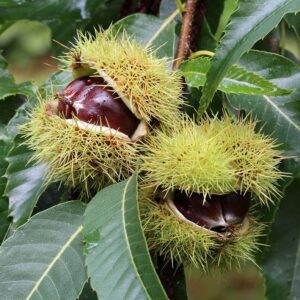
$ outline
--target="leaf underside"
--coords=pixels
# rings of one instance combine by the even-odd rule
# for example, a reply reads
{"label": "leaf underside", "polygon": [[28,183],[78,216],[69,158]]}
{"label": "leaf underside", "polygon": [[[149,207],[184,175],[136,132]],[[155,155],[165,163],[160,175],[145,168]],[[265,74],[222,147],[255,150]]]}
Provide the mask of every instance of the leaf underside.
{"label": "leaf underside", "polygon": [[1,298],[17,300],[22,299],[47,299],[51,300],[68,299],[75,299],[80,293],[87,279],[84,264],[82,240],[82,222],[85,205],[77,201],[73,201],[59,205],[35,215],[27,223],[16,230],[13,236],[6,240],[0,248],[0,282]]}
{"label": "leaf underside", "polygon": [[153,267],[144,236],[141,227],[137,205],[136,190],[136,176],[129,177],[129,179],[108,187],[99,192],[88,205],[85,215],[84,226],[84,237],[86,244],[87,255],[86,262],[88,274],[91,280],[91,286],[97,292],[99,299],[129,299],[133,300],[152,299],[167,299],[167,298]]}

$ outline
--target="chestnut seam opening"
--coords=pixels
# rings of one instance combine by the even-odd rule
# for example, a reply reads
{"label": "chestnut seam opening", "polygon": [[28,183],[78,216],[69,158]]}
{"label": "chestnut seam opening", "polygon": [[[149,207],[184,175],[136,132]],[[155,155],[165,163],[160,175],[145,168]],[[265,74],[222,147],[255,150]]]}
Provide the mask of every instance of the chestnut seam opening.
{"label": "chestnut seam opening", "polygon": [[131,137],[125,134],[118,130],[105,126],[101,126],[85,122],[80,120],[72,119],[65,119],[66,122],[70,125],[76,126],[81,129],[83,130],[87,130],[102,133],[105,135],[110,136],[115,136],[122,139],[133,142],[136,141],[147,134],[147,126],[143,120],[141,120],[135,131]]}
{"label": "chestnut seam opening", "polygon": [[[227,226],[229,227],[223,226],[217,226],[210,229],[207,228],[203,226],[201,226],[185,217],[179,210],[176,206],[174,202],[174,192],[168,192],[164,200],[165,201],[170,212],[177,216],[178,217],[182,220],[192,225],[198,229],[200,229],[215,233],[217,236],[222,237],[222,238],[231,236],[230,228],[236,227],[235,228],[237,229],[237,233],[241,234],[245,233],[248,229],[250,224],[249,219],[248,217],[245,217],[242,223],[237,226]],[[220,230],[216,230],[217,227],[219,227]]]}
{"label": "chestnut seam opening", "polygon": [[114,80],[102,70],[101,69],[97,69],[97,71],[101,77],[101,78],[105,79],[103,80],[109,84],[109,85],[119,97],[122,101],[128,108],[136,117],[137,118],[141,120],[142,118],[141,116],[135,108],[131,105],[130,101],[126,98],[124,94],[119,91],[117,91],[116,84]]}
{"label": "chestnut seam opening", "polygon": [[[103,71],[99,69],[97,71],[100,76],[98,76],[94,73],[88,77],[100,78],[106,83],[105,87],[109,87],[112,88],[112,92],[116,94],[117,98],[121,100],[124,104],[135,117],[139,122],[135,130],[130,136],[117,129],[106,126],[98,125],[84,121],[80,120],[69,119],[65,119],[68,124],[72,125],[84,130],[90,130],[96,132],[100,132],[108,136],[115,136],[121,139],[134,142],[146,135],[148,131],[148,127],[145,121],[141,117],[138,113],[130,104],[130,103],[122,93],[116,91],[116,85],[113,79],[109,76]],[[78,80],[81,78],[85,78],[83,77],[79,77],[74,80]],[[68,99],[63,98],[65,103],[66,103]],[[61,102],[60,98],[57,99]],[[95,84],[97,86],[103,86]],[[73,102],[71,105],[74,106]]]}
{"label": "chestnut seam opening", "polygon": [[192,225],[198,229],[199,229],[214,233],[222,238],[224,235],[218,232],[210,230],[191,221],[184,216],[177,208],[173,201],[174,194],[173,192],[169,192],[166,197],[165,200],[165,201],[170,212],[174,214],[182,220]]}

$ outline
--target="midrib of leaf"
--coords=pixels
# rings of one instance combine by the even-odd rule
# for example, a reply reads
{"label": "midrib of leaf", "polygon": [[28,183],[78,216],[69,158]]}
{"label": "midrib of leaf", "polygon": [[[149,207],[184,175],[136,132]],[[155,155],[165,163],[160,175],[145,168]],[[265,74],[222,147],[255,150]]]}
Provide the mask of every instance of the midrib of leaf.
{"label": "midrib of leaf", "polygon": [[[290,0],[282,4],[279,4],[273,11],[262,19],[258,20],[256,24],[251,28],[250,32],[246,34],[238,41],[234,47],[232,47],[225,57],[218,60],[217,55],[216,56],[216,61],[211,65],[218,65],[222,62],[222,66],[218,68],[218,72],[214,72],[214,76],[211,82],[208,77],[205,83],[202,96],[200,100],[200,104],[198,114],[199,118],[202,113],[206,110],[216,91],[219,84],[229,68],[233,63],[235,63],[246,50],[239,51],[238,50],[236,54],[236,49],[238,49],[242,43],[243,46],[245,40],[251,39],[251,35],[255,34],[257,30],[261,25],[266,23],[275,16],[280,13],[281,10],[289,6],[289,4],[296,0]],[[260,38],[255,38],[252,44],[253,44]],[[226,39],[226,33],[222,40]],[[282,14],[284,15],[285,10]],[[299,9],[300,11],[300,4]],[[218,64],[215,63],[218,62]],[[207,73],[210,74],[210,72]]]}
{"label": "midrib of leaf", "polygon": [[[227,73],[223,78],[220,83],[217,89],[226,93],[242,93],[252,95],[262,95],[264,94],[270,96],[286,95],[292,93],[292,90],[281,88],[275,85],[275,84],[254,72],[246,70],[244,67],[239,66],[235,64],[230,67]],[[186,79],[187,84],[197,88],[203,85],[206,79],[208,70],[209,70],[211,63],[210,59],[205,57],[198,57],[195,61],[191,60],[186,62],[182,64],[181,69],[183,75]],[[249,90],[241,90],[241,88],[251,89]]]}
{"label": "midrib of leaf", "polygon": [[142,280],[136,267],[135,260],[134,262],[133,256],[130,245],[126,229],[126,222],[125,209],[126,195],[129,183],[131,182],[133,177],[131,177],[127,182],[124,189],[122,197],[122,221],[124,234],[128,251],[129,251],[130,258],[136,274],[145,292],[149,299],[151,299],[151,298]]}
{"label": "midrib of leaf", "polygon": [[281,110],[279,108],[270,98],[271,97],[265,96],[263,96],[270,105],[271,105],[277,110],[279,114],[283,116],[288,122],[290,124],[294,127],[295,127],[296,130],[300,132],[300,127],[287,115]]}
{"label": "midrib of leaf", "polygon": [[26,299],[26,300],[30,300],[30,299],[32,296],[38,289],[43,280],[49,273],[55,264],[61,257],[65,251],[78,236],[82,231],[83,230],[83,226],[81,224],[77,229],[67,241],[63,246],[61,249],[53,259],[47,268],[43,273],[30,292]]}
{"label": "midrib of leaf", "polygon": [[149,41],[147,42],[146,47],[147,49],[159,35],[176,17],[179,13],[179,9],[176,9],[162,24]]}

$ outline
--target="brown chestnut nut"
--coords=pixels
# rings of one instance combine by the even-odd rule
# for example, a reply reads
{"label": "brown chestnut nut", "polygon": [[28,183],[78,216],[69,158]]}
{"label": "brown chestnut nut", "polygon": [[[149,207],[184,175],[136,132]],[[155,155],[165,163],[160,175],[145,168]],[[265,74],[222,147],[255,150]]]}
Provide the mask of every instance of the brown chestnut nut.
{"label": "brown chestnut nut", "polygon": [[130,137],[133,135],[138,126],[140,121],[130,110],[118,96],[108,87],[106,87],[104,81],[98,77],[88,77],[90,76],[76,79],[69,84],[58,97],[59,101],[58,107],[58,111],[60,115],[67,119],[72,119],[73,116],[77,117],[78,119],[87,123],[109,127],[119,131]]}
{"label": "brown chestnut nut", "polygon": [[220,196],[220,201],[222,206],[223,216],[225,220],[229,225],[240,224],[242,223],[246,215],[249,210],[251,202],[251,194],[249,193],[244,194],[236,193],[231,193]]}
{"label": "brown chestnut nut", "polygon": [[174,195],[173,203],[182,215],[187,219],[198,225],[219,233],[227,231],[227,229],[234,225],[241,224],[243,221],[250,207],[251,194],[247,193],[243,195],[239,193],[232,193],[221,195],[212,195],[204,200],[203,194],[193,193],[189,196],[183,191],[175,190]]}

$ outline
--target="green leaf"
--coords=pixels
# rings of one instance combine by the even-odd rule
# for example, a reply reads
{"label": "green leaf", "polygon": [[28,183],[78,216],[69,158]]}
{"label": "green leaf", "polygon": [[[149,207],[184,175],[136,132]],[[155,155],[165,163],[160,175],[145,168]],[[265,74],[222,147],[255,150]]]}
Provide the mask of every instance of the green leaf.
{"label": "green leaf", "polygon": [[82,222],[85,205],[78,201],[72,201],[57,206],[33,216],[26,224],[16,230],[13,236],[6,240],[0,248],[0,282],[1,298],[6,299],[32,299],[57,300],[61,299],[68,300],[74,299],[78,297],[87,279],[84,264],[82,237]]}
{"label": "green leaf", "polygon": [[16,84],[12,75],[8,72],[7,67],[7,65],[3,57],[0,54],[0,100],[4,99],[9,96],[13,95],[20,94],[28,96],[32,94],[32,88],[30,83],[28,83]]}
{"label": "green leaf", "polygon": [[17,109],[24,103],[25,99],[25,97],[23,96],[17,95],[15,96],[11,96],[6,98],[2,101],[0,101],[0,126],[3,125],[7,124],[9,122],[16,112]]}
{"label": "green leaf", "polygon": [[126,30],[128,34],[134,36],[137,41],[145,45],[157,50],[157,56],[161,58],[164,57],[173,58],[175,54],[175,43],[176,39],[175,30],[175,26],[172,22],[177,15],[176,10],[171,17],[164,20],[154,16],[142,14],[134,14],[127,17],[121,20],[115,24],[115,28],[118,29],[122,28]]}
{"label": "green leaf", "polygon": [[57,1],[51,0],[37,1],[25,0],[21,2],[17,0],[2,0],[1,2],[0,19],[13,22],[22,19],[35,20],[40,21],[49,26],[52,30],[53,34],[53,38],[65,44],[69,40],[73,37],[77,30],[85,23],[86,19],[89,15],[89,13],[85,8],[86,1]]}
{"label": "green leaf", "polygon": [[217,42],[212,32],[209,24],[206,18],[204,16],[203,22],[201,28],[201,32],[197,41],[197,49],[204,49],[210,51],[215,51],[216,45],[217,47]]}
{"label": "green leaf", "polygon": [[[44,183],[45,168],[45,164],[39,164],[37,165],[31,161],[32,152],[23,145],[21,145],[23,141],[21,137],[17,136],[19,132],[20,125],[24,124],[28,119],[29,116],[28,111],[38,102],[35,94],[31,96],[28,98],[26,103],[21,106],[16,112],[12,119],[9,121],[5,131],[6,138],[11,150],[10,151],[7,159],[9,162],[9,166],[6,173],[7,185],[5,192],[9,199],[9,204],[10,214],[13,218],[14,226],[19,226],[28,220],[40,196],[44,191],[46,187]],[[56,72],[46,83],[43,88],[47,94],[47,89],[53,90],[53,84],[62,84],[70,81],[70,72]]]}
{"label": "green leaf", "polygon": [[9,148],[9,147],[5,142],[5,141],[0,138],[0,245],[5,235],[9,225],[8,214],[8,202],[7,198],[3,196],[6,184],[6,178],[3,177],[7,168],[8,164],[5,158],[8,152]]}
{"label": "green leaf", "polygon": [[[81,5],[86,9],[86,16],[88,16],[95,21],[94,27],[95,26],[99,26],[99,22],[100,23],[102,27],[106,28],[107,27],[112,23],[116,21],[120,18],[122,7],[124,4],[124,0],[90,0],[86,0],[81,2],[86,2],[85,6]],[[129,2],[125,3],[127,4],[126,8],[130,11],[130,6],[132,6]]]}
{"label": "green leaf", "polygon": [[91,281],[91,286],[97,292],[99,299],[167,299],[167,298],[157,276],[149,255],[146,242],[141,227],[137,203],[137,180],[135,175],[126,180],[117,184],[109,186],[98,193],[89,204],[85,213],[84,224],[84,237],[86,244],[87,255],[86,259],[87,271]]}
{"label": "green leaf", "polygon": [[299,84],[300,78],[300,67],[282,56],[270,53],[257,51],[251,51],[242,57],[239,63],[250,71],[252,71],[266,78],[282,88],[293,89],[297,89],[291,95],[278,97],[260,96],[227,95],[230,105],[236,109],[243,110],[247,113],[251,112],[252,116],[262,121],[260,125],[268,124],[264,128],[265,132],[272,135],[281,145],[281,148],[285,151],[285,155],[291,158],[283,162],[286,171],[300,174],[300,165],[299,161],[300,153],[300,88]]}
{"label": "green leaf", "polygon": [[177,8],[177,6],[176,1],[172,0],[161,0],[160,3],[159,12],[159,16],[161,19],[165,19],[169,17]]}
{"label": "green leaf", "polygon": [[224,8],[220,17],[218,27],[215,34],[215,38],[219,41],[227,25],[230,20],[230,18],[238,6],[238,0],[225,0],[227,1],[223,1]]}
{"label": "green leaf", "polygon": [[30,161],[32,153],[25,145],[21,145],[22,139],[19,135],[14,142],[15,145],[9,153],[7,159],[9,165],[6,171],[7,184],[6,186],[5,193],[9,199],[10,216],[12,216],[14,225],[19,226],[26,222],[31,215],[34,208],[40,196],[46,187],[44,183],[46,164],[40,164],[37,165]]}
{"label": "green leaf", "polygon": [[[221,18],[224,13],[224,6],[228,5],[228,3],[232,1],[216,0],[210,0],[207,4],[208,6],[207,10],[205,14],[207,21],[211,30],[212,34],[215,34],[218,28],[218,26],[221,20]],[[207,50],[209,49],[204,49]],[[233,0],[235,1],[237,0]]]}
{"label": "green leaf", "polygon": [[4,98],[6,99],[0,102],[0,244],[5,236],[10,222],[9,217],[9,206],[7,197],[5,197],[4,193],[7,182],[7,180],[4,176],[8,165],[6,158],[11,147],[12,147],[12,143],[13,137],[8,135],[8,129],[11,128],[11,125],[5,126],[7,122],[11,119],[17,107],[21,104],[22,100],[18,96]]}
{"label": "green leaf", "polygon": [[300,37],[300,14],[289,14],[285,16],[285,20],[288,24],[290,26],[293,28],[299,39]]}
{"label": "green leaf", "polygon": [[[280,88],[264,78],[237,65],[230,66],[230,68],[226,76],[223,78],[217,89],[226,93],[242,94],[259,95],[265,95],[274,96],[290,94],[289,90]],[[198,88],[204,85],[206,79],[206,75],[211,65],[211,60],[207,57],[199,57],[199,58],[187,61],[181,64],[180,68],[185,78],[188,85]]]}
{"label": "green leaf", "polygon": [[300,288],[299,284],[300,272],[300,233],[299,229],[300,225],[299,213],[300,209],[299,192],[300,179],[296,179],[292,183],[286,190],[286,193],[280,204],[279,210],[272,228],[269,244],[268,251],[263,262],[262,267],[266,280],[266,294],[268,299],[273,300],[285,300],[300,299]]}
{"label": "green leaf", "polygon": [[[22,19],[36,20],[42,22],[51,28],[54,39],[66,45],[68,41],[72,41],[75,35],[77,30],[87,30],[92,31],[100,25],[105,28],[120,17],[120,11],[125,0],[83,0],[79,1],[73,0],[66,1],[48,0],[39,1],[25,0],[1,0],[0,20],[12,22]],[[53,47],[60,52],[65,50],[62,46],[57,46],[54,42]]]}
{"label": "green leaf", "polygon": [[6,133],[7,137],[10,141],[11,144],[12,142],[19,132],[19,129],[20,125],[24,124],[28,118],[28,108],[29,108],[31,104],[32,106],[34,101],[33,97],[29,97],[26,102],[17,109],[14,115],[9,121],[6,127]]}
{"label": "green leaf", "polygon": [[242,54],[253,46],[255,42],[262,38],[276,26],[285,14],[298,11],[300,10],[300,0],[275,0],[271,1],[265,0],[255,0],[251,1],[245,0],[241,0],[239,3],[239,9],[232,15],[230,24],[227,28],[219,46],[213,59],[211,67],[207,75],[207,79],[203,89],[203,94],[200,100],[199,115],[206,110],[214,95],[217,89],[219,84],[230,68],[240,58]]}

